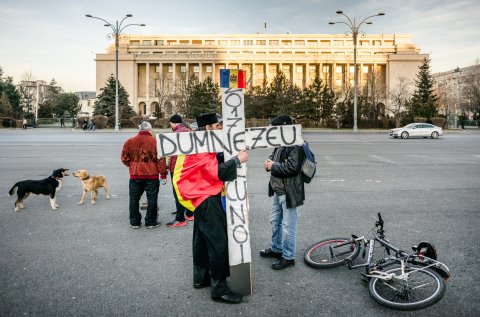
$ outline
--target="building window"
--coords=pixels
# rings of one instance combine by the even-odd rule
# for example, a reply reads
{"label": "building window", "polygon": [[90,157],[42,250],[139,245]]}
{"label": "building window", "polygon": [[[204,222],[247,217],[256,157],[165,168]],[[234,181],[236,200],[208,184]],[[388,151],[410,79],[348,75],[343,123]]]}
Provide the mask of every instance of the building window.
{"label": "building window", "polygon": [[277,55],[280,53],[276,51],[272,51],[268,53],[271,55]]}
{"label": "building window", "polygon": [[189,44],[189,40],[179,40],[179,44],[180,44],[184,45]]}
{"label": "building window", "polygon": [[224,46],[228,45],[228,40],[218,40],[218,45]]}
{"label": "building window", "polygon": [[213,40],[205,40],[205,45],[213,45],[211,46],[215,45],[215,41]]}
{"label": "building window", "polygon": [[303,46],[305,45],[305,41],[303,40],[295,40],[295,45],[299,46]]}
{"label": "building window", "polygon": [[231,40],[231,45],[237,46],[241,45],[241,41],[239,40]]}
{"label": "building window", "polygon": [[363,66],[363,73],[368,73],[369,71],[368,72],[369,67],[367,66]]}
{"label": "building window", "polygon": [[372,42],[372,46],[380,46],[381,45],[381,41],[379,40],[373,40]]}
{"label": "building window", "polygon": [[308,40],[308,46],[317,46],[318,44],[319,43],[315,40]]}
{"label": "building window", "polygon": [[151,40],[144,40],[143,43],[144,46],[151,46],[151,42],[152,44]]}
{"label": "building window", "polygon": [[349,72],[352,73],[354,73],[354,66],[350,66],[349,68]]}
{"label": "building window", "polygon": [[244,40],[244,45],[253,45],[253,40]]}
{"label": "building window", "polygon": [[187,71],[186,66],[182,65],[184,66],[180,66],[180,72],[182,73],[186,73],[186,69]]}
{"label": "building window", "polygon": [[342,70],[342,66],[336,66],[335,72],[338,73],[342,73],[343,69]]}
{"label": "building window", "polygon": [[330,67],[328,66],[323,66],[323,71],[321,72],[325,73],[329,73],[330,71]]}
{"label": "building window", "polygon": [[256,43],[258,45],[266,45],[266,40],[257,40]]}
{"label": "building window", "polygon": [[177,43],[177,40],[167,40],[167,44],[169,45],[173,45]]}
{"label": "building window", "polygon": [[131,42],[130,40],[130,45],[135,46],[136,46],[140,45],[140,41],[138,40],[132,40]]}
{"label": "building window", "polygon": [[310,72],[315,72],[316,70],[316,66],[312,65],[314,66],[311,65],[309,66]]}
{"label": "building window", "polygon": [[334,41],[334,45],[339,46],[343,46],[344,44],[343,40],[334,40],[333,43]]}
{"label": "building window", "polygon": [[194,66],[193,69],[194,74],[195,73],[199,73],[200,69],[200,67],[198,66]]}
{"label": "building window", "polygon": [[283,66],[284,72],[290,72],[290,65],[285,65]]}
{"label": "building window", "polygon": [[269,43],[269,45],[279,45],[279,41],[277,40],[270,40]]}
{"label": "building window", "polygon": [[173,72],[173,66],[168,66],[168,72],[171,73]]}
{"label": "building window", "polygon": [[303,66],[296,66],[296,72],[299,73],[303,73]]}
{"label": "building window", "polygon": [[195,45],[201,45],[202,44],[202,40],[192,40],[192,44]]}
{"label": "building window", "polygon": [[211,73],[212,71],[212,66],[206,66],[206,71],[207,73]]}
{"label": "building window", "polygon": [[155,40],[155,45],[164,45],[164,40]]}
{"label": "building window", "polygon": [[282,45],[292,45],[292,41],[290,40],[282,40]]}

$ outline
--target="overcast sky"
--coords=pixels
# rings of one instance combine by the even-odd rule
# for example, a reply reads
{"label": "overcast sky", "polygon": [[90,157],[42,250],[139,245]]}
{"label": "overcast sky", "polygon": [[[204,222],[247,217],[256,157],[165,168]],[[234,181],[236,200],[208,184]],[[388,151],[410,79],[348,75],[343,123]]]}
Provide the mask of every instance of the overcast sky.
{"label": "overcast sky", "polygon": [[95,53],[103,53],[111,41],[107,40],[107,28],[98,20],[85,18],[85,13],[101,17],[113,23],[128,14],[134,14],[129,23],[145,23],[146,27],[129,26],[127,34],[251,34],[263,31],[263,23],[267,22],[266,33],[279,34],[289,32],[295,34],[320,34],[343,33],[347,31],[347,25],[329,25],[328,21],[342,21],[334,12],[342,9],[346,15],[359,20],[379,12],[385,12],[385,16],[372,18],[373,24],[361,27],[365,33],[386,34],[412,34],[413,42],[422,52],[430,54],[432,71],[439,72],[472,65],[480,56],[480,0],[441,1],[427,0],[260,0],[227,1],[221,0],[159,0],[151,1],[137,0],[133,1],[87,0],[83,1],[25,0],[0,0],[0,63],[5,75],[14,77],[15,84],[21,80],[25,73],[31,73],[33,78],[49,82],[53,77],[65,91],[95,91]]}

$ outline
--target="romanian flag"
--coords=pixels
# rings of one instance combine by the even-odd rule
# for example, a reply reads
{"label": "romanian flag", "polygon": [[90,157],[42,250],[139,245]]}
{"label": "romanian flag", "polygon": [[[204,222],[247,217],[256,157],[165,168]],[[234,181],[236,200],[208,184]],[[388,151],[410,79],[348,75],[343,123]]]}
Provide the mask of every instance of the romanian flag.
{"label": "romanian flag", "polygon": [[218,162],[216,157],[216,153],[199,153],[201,154],[183,155],[178,154],[173,177],[173,185],[180,203],[189,210],[193,211],[206,199],[210,196],[220,194],[224,184],[218,177]]}
{"label": "romanian flag", "polygon": [[246,86],[246,73],[244,70],[228,69],[221,69],[220,72],[220,87],[223,88],[245,88]]}

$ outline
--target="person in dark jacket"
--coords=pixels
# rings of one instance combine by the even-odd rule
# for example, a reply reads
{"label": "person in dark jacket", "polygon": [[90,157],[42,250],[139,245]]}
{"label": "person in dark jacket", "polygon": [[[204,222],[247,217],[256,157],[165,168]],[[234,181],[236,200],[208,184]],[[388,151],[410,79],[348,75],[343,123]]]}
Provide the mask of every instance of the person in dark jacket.
{"label": "person in dark jacket", "polygon": [[139,131],[137,135],[127,140],[122,148],[121,159],[122,163],[128,167],[130,176],[129,187],[129,201],[130,223],[133,229],[139,229],[141,225],[141,215],[139,211],[139,201],[143,193],[146,193],[148,204],[145,220],[145,225],[146,229],[158,227],[161,224],[157,221],[158,215],[158,209],[159,173],[162,180],[162,185],[166,185],[167,170],[165,158],[157,159],[156,139],[152,137],[152,126],[147,120],[139,124]]}
{"label": "person in dark jacket", "polygon": [[[225,181],[233,181],[237,176],[237,167],[248,160],[248,154],[244,149],[235,156],[223,163],[219,163],[216,158],[216,153],[204,153],[188,155],[184,158],[179,156],[176,165],[177,170],[183,160],[182,174],[184,170],[188,178],[179,177],[175,184],[180,194],[179,201],[187,207],[193,208],[195,212],[192,244],[193,250],[193,270],[194,288],[198,289],[211,286],[210,293],[212,299],[229,303],[238,303],[242,302],[242,296],[231,291],[226,280],[230,273],[229,267],[227,225],[226,215],[222,206],[220,195]],[[199,130],[214,130],[219,122],[215,112],[196,117]],[[195,190],[190,190],[193,185]]]}
{"label": "person in dark jacket", "polygon": [[[166,224],[167,227],[177,227],[186,226],[186,220],[193,221],[194,217],[193,213],[187,209],[179,202],[175,189],[173,185],[173,179],[175,167],[177,156],[171,156],[168,166],[169,166],[169,172],[171,176],[172,185],[174,198],[175,199],[176,213],[175,220],[171,221]],[[169,121],[173,132],[179,133],[184,132],[190,132],[190,130],[184,123],[180,115],[175,114],[170,117]]]}
{"label": "person in dark jacket", "polygon": [[[303,175],[301,171],[301,167],[305,157],[302,146],[282,146],[275,148],[273,152],[270,156],[264,163],[264,167],[266,171],[271,173],[268,189],[268,195],[273,198],[273,205],[270,217],[270,222],[272,226],[272,238],[271,247],[260,251],[261,257],[267,257],[277,259],[272,264],[272,269],[279,270],[295,265],[296,243],[297,207],[303,205],[305,198]],[[293,119],[287,115],[281,115],[271,120],[270,124],[275,126],[282,125],[289,125],[293,124]]]}

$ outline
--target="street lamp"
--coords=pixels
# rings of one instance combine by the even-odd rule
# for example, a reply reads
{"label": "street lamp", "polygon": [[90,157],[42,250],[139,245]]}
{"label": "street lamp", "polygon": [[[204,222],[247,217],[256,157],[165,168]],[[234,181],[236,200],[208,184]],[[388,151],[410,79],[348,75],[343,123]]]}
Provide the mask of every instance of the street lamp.
{"label": "street lamp", "polygon": [[356,50],[357,42],[357,38],[359,33],[359,29],[362,24],[372,24],[372,22],[366,20],[376,16],[382,16],[386,14],[382,12],[375,15],[369,16],[364,19],[357,25],[355,18],[351,19],[340,10],[335,12],[340,15],[342,15],[346,18],[348,22],[343,21],[337,22],[329,22],[330,25],[336,24],[338,23],[347,25],[353,38],[354,50],[354,121],[353,132],[358,132],[357,119],[357,98],[358,92],[357,94],[358,88],[357,86],[358,82],[358,77],[356,60],[357,48]]}
{"label": "street lamp", "polygon": [[103,25],[112,29],[112,33],[108,34],[107,37],[108,39],[115,38],[115,46],[116,52],[115,50],[116,65],[115,63],[116,71],[116,80],[115,103],[115,132],[119,131],[119,102],[118,81],[118,56],[119,38],[122,32],[126,27],[135,25],[140,26],[145,26],[145,24],[128,24],[121,26],[125,19],[129,18],[133,16],[132,14],[127,14],[119,23],[118,20],[115,23],[115,25],[109,22],[102,18],[96,17],[89,14],[84,15],[89,18],[98,19],[106,23]]}

